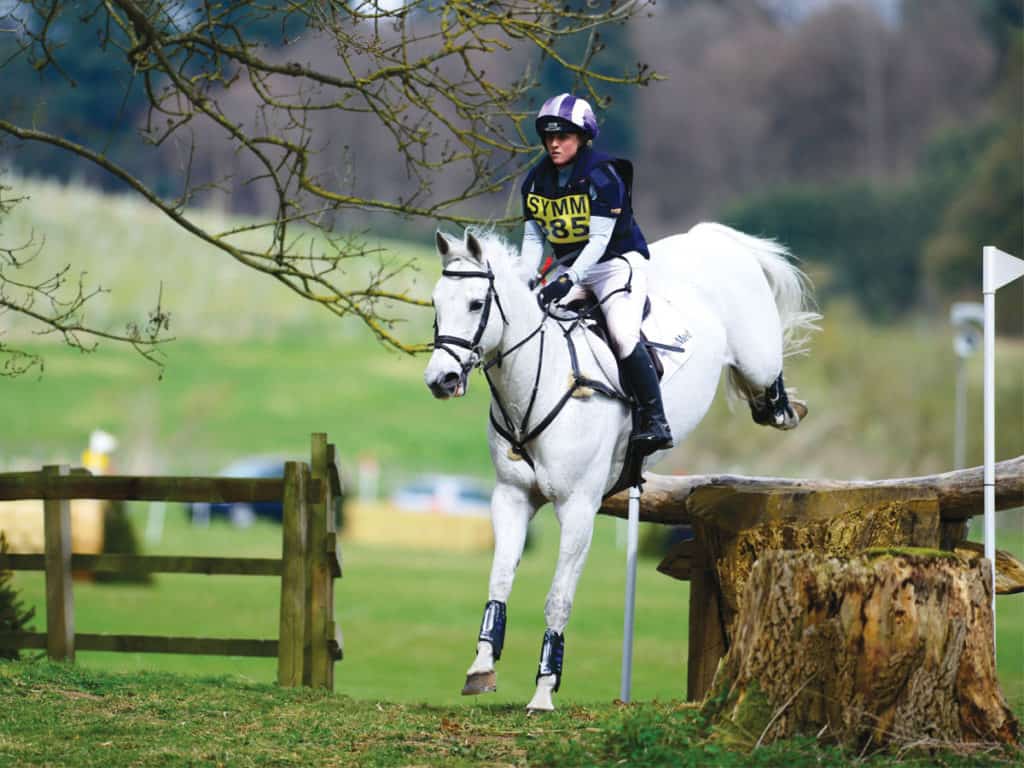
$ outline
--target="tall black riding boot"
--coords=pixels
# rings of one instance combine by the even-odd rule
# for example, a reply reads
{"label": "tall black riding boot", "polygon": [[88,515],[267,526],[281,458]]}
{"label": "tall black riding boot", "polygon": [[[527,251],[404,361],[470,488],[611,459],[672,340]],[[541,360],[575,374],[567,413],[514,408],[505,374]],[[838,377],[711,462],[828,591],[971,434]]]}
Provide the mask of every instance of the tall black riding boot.
{"label": "tall black riding boot", "polygon": [[625,384],[629,387],[637,401],[640,418],[639,426],[630,439],[645,456],[656,451],[672,447],[672,436],[664,412],[659,381],[648,351],[642,343],[638,343],[629,356],[620,361],[620,369],[626,380]]}

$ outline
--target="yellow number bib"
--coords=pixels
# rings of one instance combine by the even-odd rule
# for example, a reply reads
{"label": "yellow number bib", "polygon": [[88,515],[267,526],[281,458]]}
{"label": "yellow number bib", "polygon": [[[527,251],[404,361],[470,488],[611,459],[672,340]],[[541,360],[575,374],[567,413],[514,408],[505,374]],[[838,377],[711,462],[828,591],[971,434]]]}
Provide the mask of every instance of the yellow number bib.
{"label": "yellow number bib", "polygon": [[566,244],[585,242],[589,239],[589,226],[590,214],[589,197],[585,194],[570,195],[552,199],[531,193],[526,196],[526,204],[529,217],[539,222],[545,232],[547,238],[551,243]]}

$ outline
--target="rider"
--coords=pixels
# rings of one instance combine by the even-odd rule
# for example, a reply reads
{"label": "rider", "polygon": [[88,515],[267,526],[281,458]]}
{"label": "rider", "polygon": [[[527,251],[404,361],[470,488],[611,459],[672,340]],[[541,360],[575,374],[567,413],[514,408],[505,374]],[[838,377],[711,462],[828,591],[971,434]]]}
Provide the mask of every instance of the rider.
{"label": "rider", "polygon": [[672,437],[665,417],[658,378],[645,344],[640,341],[640,330],[647,294],[647,244],[633,216],[631,205],[632,163],[597,152],[591,145],[599,132],[595,116],[588,102],[564,92],[545,101],[534,123],[548,155],[529,171],[522,188],[523,211],[526,220],[521,254],[525,263],[540,266],[546,241],[554,251],[554,264],[538,297],[543,308],[564,298],[575,285],[590,292],[600,301],[627,391],[631,391],[638,404],[640,423],[631,440],[644,455],[672,446]]}

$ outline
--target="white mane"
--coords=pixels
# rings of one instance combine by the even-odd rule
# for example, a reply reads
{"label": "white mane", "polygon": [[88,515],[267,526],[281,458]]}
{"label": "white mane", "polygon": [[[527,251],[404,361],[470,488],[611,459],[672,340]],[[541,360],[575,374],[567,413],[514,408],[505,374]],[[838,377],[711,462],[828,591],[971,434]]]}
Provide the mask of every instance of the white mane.
{"label": "white mane", "polygon": [[518,247],[496,231],[491,227],[481,227],[471,226],[466,228],[466,233],[471,234],[476,238],[482,247],[484,258],[491,266],[496,275],[503,275],[509,274],[523,283],[527,282],[535,266],[522,264]]}

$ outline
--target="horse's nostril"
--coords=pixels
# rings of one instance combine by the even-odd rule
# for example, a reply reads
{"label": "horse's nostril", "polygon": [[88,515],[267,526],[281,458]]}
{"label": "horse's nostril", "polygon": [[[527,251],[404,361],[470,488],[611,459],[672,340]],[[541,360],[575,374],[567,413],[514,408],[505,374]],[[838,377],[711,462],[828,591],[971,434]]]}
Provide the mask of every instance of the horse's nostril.
{"label": "horse's nostril", "polygon": [[445,374],[441,380],[441,383],[449,387],[453,387],[458,384],[460,378],[458,373],[450,372]]}

